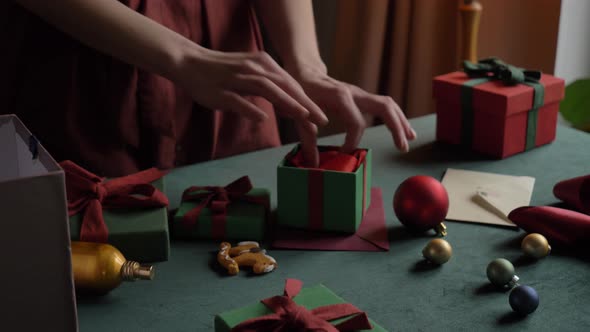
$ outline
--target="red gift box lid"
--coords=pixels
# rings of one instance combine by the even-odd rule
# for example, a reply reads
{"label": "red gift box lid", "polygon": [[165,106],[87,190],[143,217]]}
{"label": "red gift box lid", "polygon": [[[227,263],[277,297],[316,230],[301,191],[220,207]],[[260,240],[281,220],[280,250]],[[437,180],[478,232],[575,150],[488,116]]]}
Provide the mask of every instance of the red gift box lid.
{"label": "red gift box lid", "polygon": [[[488,112],[493,112],[503,117],[530,110],[532,108],[533,96],[533,87],[523,84],[519,84],[511,86],[504,85],[501,81],[493,80],[473,87],[473,108],[475,111]],[[460,105],[461,87],[463,83],[471,79],[464,72],[458,71],[438,76],[433,79],[433,92],[434,98],[448,104]],[[564,96],[564,80],[547,74],[542,74],[540,82],[545,88],[544,105],[560,101]]]}

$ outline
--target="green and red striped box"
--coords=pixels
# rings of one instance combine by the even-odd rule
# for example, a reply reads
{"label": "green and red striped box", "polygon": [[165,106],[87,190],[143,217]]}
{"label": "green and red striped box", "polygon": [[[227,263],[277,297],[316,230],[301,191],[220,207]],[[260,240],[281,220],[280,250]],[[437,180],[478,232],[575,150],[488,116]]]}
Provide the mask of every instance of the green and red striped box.
{"label": "green and red striped box", "polygon": [[[371,173],[372,153],[370,149],[361,149],[366,151],[357,169],[353,172],[343,172],[319,169],[301,168],[291,166],[287,157],[281,161],[277,169],[278,225],[305,229],[353,233],[357,231],[366,210],[370,203]],[[325,146],[319,146],[320,152],[338,149],[337,147]],[[290,155],[295,154],[298,150],[298,146],[291,151]]]}

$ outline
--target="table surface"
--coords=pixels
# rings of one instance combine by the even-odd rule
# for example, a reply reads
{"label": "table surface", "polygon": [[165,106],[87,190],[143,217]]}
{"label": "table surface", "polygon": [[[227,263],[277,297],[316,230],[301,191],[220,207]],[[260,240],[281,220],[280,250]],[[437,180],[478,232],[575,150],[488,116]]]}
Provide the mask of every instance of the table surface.
{"label": "table surface", "polygon": [[[386,219],[389,230],[391,247],[389,252],[334,252],[322,251],[268,250],[281,266],[274,272],[260,277],[243,272],[239,276],[227,277],[212,266],[217,242],[172,242],[170,261],[156,264],[156,279],[149,282],[125,283],[105,297],[78,299],[79,326],[82,331],[213,331],[213,315],[282,293],[285,278],[299,278],[308,286],[322,283],[348,301],[367,312],[370,317],[391,331],[463,331],[486,330],[577,331],[590,330],[590,293],[588,260],[571,253],[554,252],[547,258],[533,264],[521,258],[520,241],[524,233],[513,229],[447,221],[449,232],[447,239],[453,246],[453,258],[441,268],[426,268],[422,263],[421,250],[434,235],[417,236],[408,233],[395,217],[391,204],[394,191],[403,180],[412,175],[426,174],[440,179],[447,168],[453,168],[536,177],[532,205],[554,204],[558,201],[552,194],[553,185],[561,180],[589,173],[590,157],[587,148],[590,143],[590,135],[563,126],[559,126],[556,142],[504,160],[492,160],[435,143],[435,116],[427,116],[410,121],[420,137],[411,144],[411,152],[403,154],[394,150],[391,136],[383,126],[368,129],[360,146],[373,148],[373,184],[383,189]],[[180,168],[166,176],[166,190],[173,209],[177,207],[183,189],[191,185],[224,185],[243,175],[249,175],[256,187],[271,188],[273,204],[276,208],[276,165],[293,146],[283,146]],[[489,287],[485,272],[488,262],[497,257],[507,258],[514,263],[522,284],[527,284],[539,291],[540,305],[536,312],[524,319],[513,314],[508,303],[508,294]],[[342,144],[343,135],[320,138],[320,144]]]}

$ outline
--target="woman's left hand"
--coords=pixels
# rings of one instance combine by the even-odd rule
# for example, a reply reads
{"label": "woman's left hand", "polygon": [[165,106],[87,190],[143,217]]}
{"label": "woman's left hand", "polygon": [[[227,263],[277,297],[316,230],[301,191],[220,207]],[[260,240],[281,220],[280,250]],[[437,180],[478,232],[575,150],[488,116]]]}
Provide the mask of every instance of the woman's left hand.
{"label": "woman's left hand", "polygon": [[406,153],[409,149],[408,141],[416,138],[416,133],[412,128],[401,109],[391,97],[372,94],[367,92],[356,86],[333,79],[327,74],[325,67],[311,66],[291,70],[287,69],[290,73],[300,84],[309,98],[324,110],[329,117],[336,117],[344,124],[346,131],[346,138],[342,148],[344,152],[350,152],[357,148],[367,125],[362,114],[368,114],[376,116],[383,120],[391,133],[395,146],[400,150]]}

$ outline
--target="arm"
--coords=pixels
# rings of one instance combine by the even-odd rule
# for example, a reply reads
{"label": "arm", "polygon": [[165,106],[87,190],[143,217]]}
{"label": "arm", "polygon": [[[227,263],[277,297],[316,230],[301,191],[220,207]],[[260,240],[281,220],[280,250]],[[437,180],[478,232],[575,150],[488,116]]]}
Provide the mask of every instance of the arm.
{"label": "arm", "polygon": [[15,0],[29,10],[40,16],[54,26],[89,46],[129,63],[159,74],[168,78],[173,78],[184,57],[194,46],[190,41],[178,34],[134,11],[117,1],[111,0],[95,0],[89,1],[73,0],[40,1],[36,0]]}
{"label": "arm", "polygon": [[28,0],[14,0],[21,5],[64,32],[93,48],[127,62],[170,79],[188,91],[196,102],[210,109],[237,112],[261,122],[267,118],[265,112],[246,100],[243,96],[260,96],[267,99],[282,110],[282,115],[290,117],[301,123],[326,123],[327,119],[316,105],[306,96],[298,85],[291,84],[290,77],[285,77],[278,66],[268,55],[261,53],[226,53],[206,49],[175,32],[136,12],[115,0],[56,0],[50,1]]}
{"label": "arm", "polygon": [[414,139],[416,135],[398,105],[389,97],[370,94],[357,87],[330,78],[327,74],[326,66],[321,59],[318,48],[311,0],[275,0],[271,1],[263,0],[255,0],[257,12],[266,27],[271,41],[288,72],[297,79],[311,99],[319,105],[343,121],[347,132],[343,150],[348,151],[355,149],[360,141],[365,125],[362,113],[372,114],[381,117],[391,132],[395,144],[400,150],[405,151],[409,149],[408,140]]}

